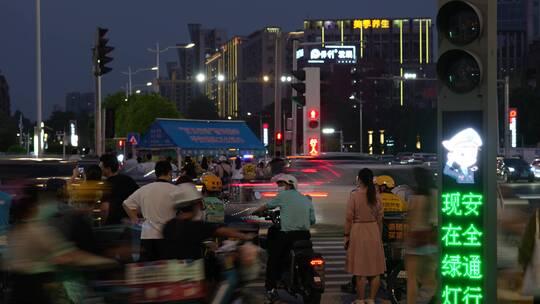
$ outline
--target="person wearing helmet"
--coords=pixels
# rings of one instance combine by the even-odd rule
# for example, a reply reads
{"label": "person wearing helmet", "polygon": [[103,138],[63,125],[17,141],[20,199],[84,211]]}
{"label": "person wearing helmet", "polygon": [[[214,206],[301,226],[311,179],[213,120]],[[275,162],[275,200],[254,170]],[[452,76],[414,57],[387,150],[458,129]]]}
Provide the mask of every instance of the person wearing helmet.
{"label": "person wearing helmet", "polygon": [[279,231],[269,231],[268,240],[268,251],[269,255],[267,263],[266,282],[266,287],[269,299],[277,299],[276,285],[281,275],[281,265],[282,261],[287,259],[287,255],[291,248],[294,242],[302,240],[310,240],[311,236],[309,229],[315,222],[315,212],[311,200],[307,197],[299,192],[297,179],[293,175],[281,174],[276,176],[272,180],[277,184],[279,193],[275,198],[257,209],[253,214],[259,214],[269,209],[280,208],[280,212],[281,226]]}
{"label": "person wearing helmet", "polygon": [[224,223],[224,205],[223,201],[219,198],[221,195],[223,187],[221,179],[215,175],[211,173],[206,173],[201,177],[203,198],[204,214],[203,219],[208,222],[219,223]]}
{"label": "person wearing helmet", "polygon": [[391,193],[391,188],[392,190],[395,186],[395,182],[393,178],[387,175],[382,175],[375,177],[374,182],[374,183],[378,189],[379,194],[380,193]]}
{"label": "person wearing helmet", "polygon": [[203,197],[192,184],[186,183],[178,186],[178,190],[174,191],[169,195],[171,200],[174,204],[174,208],[176,212],[176,217],[168,221],[163,228],[163,236],[165,240],[165,249],[160,257],[163,259],[189,259],[194,260],[203,258],[203,242],[212,237],[221,237],[234,238],[242,240],[250,240],[254,236],[242,233],[235,229],[221,226],[218,224],[197,220],[202,211],[203,201]]}

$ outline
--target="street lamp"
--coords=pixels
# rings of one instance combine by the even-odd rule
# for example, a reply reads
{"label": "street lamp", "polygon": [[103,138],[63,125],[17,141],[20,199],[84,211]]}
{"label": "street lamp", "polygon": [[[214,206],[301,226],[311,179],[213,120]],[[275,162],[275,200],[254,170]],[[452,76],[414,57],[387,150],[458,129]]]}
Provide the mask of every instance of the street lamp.
{"label": "street lamp", "polygon": [[123,74],[128,75],[128,89],[129,95],[131,95],[133,91],[132,78],[132,76],[140,72],[147,71],[151,71],[159,69],[157,67],[143,68],[132,71],[131,66],[128,66],[128,71],[126,72],[122,72]]}
{"label": "street lamp", "polygon": [[152,86],[152,82],[148,82],[147,81],[146,86]]}
{"label": "street lamp", "polygon": [[359,118],[360,130],[359,145],[359,149],[360,153],[363,153],[363,107],[364,101],[356,97],[357,96],[353,93],[348,99],[357,103],[359,107]]}
{"label": "street lamp", "polygon": [[287,81],[287,77],[285,76],[281,76],[280,80],[281,78],[281,82],[286,82]]}
{"label": "street lamp", "polygon": [[227,117],[228,120],[232,120],[232,117],[230,116]]}
{"label": "street lamp", "polygon": [[247,112],[247,116],[251,116],[253,114],[251,112]]}
{"label": "street lamp", "polygon": [[154,49],[148,48],[148,51],[155,53],[156,53],[156,64],[155,68],[156,74],[156,92],[160,91],[159,90],[159,86],[158,88],[159,83],[158,81],[160,77],[160,54],[167,51],[171,49],[189,49],[194,47],[196,45],[193,43],[191,43],[184,45],[169,46],[165,48],[161,49],[160,50],[159,44],[160,43],[156,42],[156,48]]}
{"label": "street lamp", "polygon": [[263,77],[263,81],[266,82],[268,82],[270,79],[268,75],[264,75]]}
{"label": "street lamp", "polygon": [[221,74],[220,73],[217,77],[218,82],[224,82],[225,80],[225,76]]}
{"label": "street lamp", "polygon": [[136,94],[140,94],[141,92],[141,90],[139,89],[135,91]]}
{"label": "street lamp", "polygon": [[198,73],[196,76],[196,78],[197,82],[201,83],[205,81],[206,79],[205,75],[202,73]]}

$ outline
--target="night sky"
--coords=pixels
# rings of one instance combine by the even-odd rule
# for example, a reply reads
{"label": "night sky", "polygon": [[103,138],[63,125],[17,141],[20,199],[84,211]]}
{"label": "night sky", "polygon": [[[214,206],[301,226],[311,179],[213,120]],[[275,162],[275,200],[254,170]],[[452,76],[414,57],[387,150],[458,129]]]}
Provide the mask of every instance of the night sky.
{"label": "night sky", "polygon": [[[216,27],[226,29],[229,37],[236,35],[245,35],[267,26],[279,26],[286,30],[301,30],[304,18],[336,19],[340,18],[415,17],[434,17],[436,13],[436,0],[381,0],[375,1],[353,0],[278,0],[272,1],[250,0],[98,0],[42,0],[42,33],[44,118],[48,117],[55,103],[64,107],[65,93],[73,91],[93,91],[94,84],[91,72],[91,50],[94,40],[96,25],[109,28],[110,45],[116,48],[112,55],[114,59],[110,66],[115,70],[104,76],[104,95],[117,91],[127,82],[127,76],[120,74],[130,65],[134,68],[155,66],[155,55],[146,50],[157,42],[164,46],[190,42],[186,23],[201,23],[206,28]],[[12,111],[21,110],[28,116],[35,118],[35,0],[0,0],[0,69],[7,78],[11,89]],[[143,72],[134,77],[134,84],[147,83],[156,75],[151,72]],[[165,62],[176,60],[176,51],[163,53],[161,63],[162,77],[165,73]]]}

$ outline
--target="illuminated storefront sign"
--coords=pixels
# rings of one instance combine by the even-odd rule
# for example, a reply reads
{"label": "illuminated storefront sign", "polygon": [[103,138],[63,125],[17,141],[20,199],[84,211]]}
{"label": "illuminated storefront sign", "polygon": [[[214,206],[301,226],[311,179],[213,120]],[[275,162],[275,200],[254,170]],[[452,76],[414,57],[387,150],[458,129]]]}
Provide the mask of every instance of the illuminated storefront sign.
{"label": "illuminated storefront sign", "polygon": [[359,28],[366,29],[372,28],[376,29],[381,28],[386,29],[390,28],[390,20],[386,19],[370,19],[360,20],[358,19],[353,21],[353,28],[356,29],[361,29]]}
{"label": "illuminated storefront sign", "polygon": [[310,50],[309,55],[308,63],[322,63],[320,64],[329,63],[333,63],[352,64],[356,63],[356,48],[354,45],[334,46],[331,45],[320,48],[314,48]]}
{"label": "illuminated storefront sign", "polygon": [[442,146],[444,158],[441,195],[439,233],[440,253],[441,303],[455,304],[460,303],[472,304],[483,303],[483,283],[485,271],[484,245],[485,241],[484,222],[484,200],[482,170],[484,153],[482,149],[482,112],[476,111],[468,112],[443,112]]}
{"label": "illuminated storefront sign", "polygon": [[517,109],[515,108],[510,108],[509,111],[509,129],[511,133],[511,145],[512,149],[517,147]]}

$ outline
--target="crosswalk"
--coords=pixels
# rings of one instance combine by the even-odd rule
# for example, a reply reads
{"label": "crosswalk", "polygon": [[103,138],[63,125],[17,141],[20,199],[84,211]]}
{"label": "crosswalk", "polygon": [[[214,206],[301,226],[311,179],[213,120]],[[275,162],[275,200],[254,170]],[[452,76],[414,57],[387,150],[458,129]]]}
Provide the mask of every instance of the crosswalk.
{"label": "crosswalk", "polygon": [[[321,232],[314,230],[316,231],[312,231],[312,240],[314,251],[321,254],[325,261],[325,293],[340,293],[340,285],[350,282],[351,275],[345,272],[346,251],[343,246],[343,239],[342,232],[333,231],[325,232]],[[264,291],[264,278],[261,279],[248,285],[249,288],[253,288],[258,291]]]}

